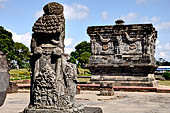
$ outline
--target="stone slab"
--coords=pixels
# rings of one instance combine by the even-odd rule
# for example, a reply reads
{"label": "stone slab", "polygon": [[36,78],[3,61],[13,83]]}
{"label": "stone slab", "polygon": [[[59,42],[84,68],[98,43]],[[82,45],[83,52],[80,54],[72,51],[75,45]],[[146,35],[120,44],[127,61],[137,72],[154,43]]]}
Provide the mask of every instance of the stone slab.
{"label": "stone slab", "polygon": [[[54,109],[34,109],[36,110],[27,108],[24,110],[25,111],[20,113],[74,113],[72,112],[66,111],[62,111]],[[76,113],[80,113],[78,112],[73,112]],[[82,112],[81,111],[81,113],[82,113]]]}
{"label": "stone slab", "polygon": [[103,113],[102,109],[98,107],[85,107],[85,113]]}
{"label": "stone slab", "polygon": [[34,109],[26,108],[25,107],[24,112],[20,112],[20,113],[103,113],[101,108],[97,107],[85,107],[84,110],[84,112],[82,110],[80,111],[74,112],[76,111],[64,111],[53,109]]}
{"label": "stone slab", "polygon": [[[161,86],[157,87],[148,87],[134,86],[113,86],[113,89],[116,91],[126,91],[130,92],[128,91],[134,92],[138,91],[139,92],[151,92],[166,93],[170,93],[170,88],[169,87],[167,88],[162,88]],[[78,84],[79,88],[80,86],[81,91],[84,90],[99,91],[101,88],[100,84]]]}

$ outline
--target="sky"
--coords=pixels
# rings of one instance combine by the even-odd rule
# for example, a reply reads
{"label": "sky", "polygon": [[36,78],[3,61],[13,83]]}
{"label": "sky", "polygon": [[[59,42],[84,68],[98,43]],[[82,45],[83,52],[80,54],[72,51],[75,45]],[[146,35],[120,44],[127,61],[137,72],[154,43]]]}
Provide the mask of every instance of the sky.
{"label": "sky", "polygon": [[170,7],[170,0],[0,0],[0,26],[2,26],[13,34],[13,40],[16,42],[20,42],[24,44],[30,48],[30,44],[32,32],[32,27],[35,22],[39,17],[43,15],[43,11],[42,10],[45,5],[50,2],[58,2],[64,6],[64,13],[66,22],[65,53],[69,53],[74,50],[75,45],[76,45],[82,41],[90,41],[90,37],[87,34],[87,26],[115,25],[115,20],[119,19],[123,19],[125,22],[125,24],[141,24],[152,23],[158,32],[158,36],[156,44],[156,51],[155,55],[156,59],[163,58],[166,60],[170,61],[170,13],[169,15]]}

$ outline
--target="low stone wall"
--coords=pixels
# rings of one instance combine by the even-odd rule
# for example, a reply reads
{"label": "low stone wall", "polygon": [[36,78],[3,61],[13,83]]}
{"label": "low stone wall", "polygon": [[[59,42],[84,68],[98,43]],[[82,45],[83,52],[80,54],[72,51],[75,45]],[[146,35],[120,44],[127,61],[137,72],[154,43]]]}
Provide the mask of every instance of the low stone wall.
{"label": "low stone wall", "polygon": [[98,84],[78,84],[79,89],[80,91],[83,90],[96,91],[100,91],[100,89],[106,88],[104,89],[111,90],[113,87],[114,91],[119,91],[134,92],[150,92],[165,93],[170,93],[170,88],[165,88],[151,87],[141,87],[127,86],[114,86],[111,88],[108,86],[102,87]]}
{"label": "low stone wall", "polygon": [[12,82],[11,83],[10,81],[9,86],[7,90],[7,93],[18,93],[18,85],[16,83]]}

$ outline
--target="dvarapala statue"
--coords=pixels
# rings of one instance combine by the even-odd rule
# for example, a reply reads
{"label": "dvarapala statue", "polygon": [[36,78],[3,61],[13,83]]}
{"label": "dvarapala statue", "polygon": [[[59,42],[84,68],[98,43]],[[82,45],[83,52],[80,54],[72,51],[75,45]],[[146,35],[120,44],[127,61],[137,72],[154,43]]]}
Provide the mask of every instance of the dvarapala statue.
{"label": "dvarapala statue", "polygon": [[77,74],[76,69],[76,65],[73,64],[67,61],[69,59],[69,55],[65,54],[64,51],[65,26],[65,20],[63,12],[64,9],[62,5],[58,3],[52,2],[44,6],[43,11],[44,9],[44,14],[36,21],[33,27],[33,31],[31,43],[31,54],[32,52],[31,63],[32,71],[31,82],[30,103],[28,107],[24,109],[24,113],[84,113],[84,108],[80,105],[75,105],[75,101],[74,99],[76,92],[76,85],[75,83]]}

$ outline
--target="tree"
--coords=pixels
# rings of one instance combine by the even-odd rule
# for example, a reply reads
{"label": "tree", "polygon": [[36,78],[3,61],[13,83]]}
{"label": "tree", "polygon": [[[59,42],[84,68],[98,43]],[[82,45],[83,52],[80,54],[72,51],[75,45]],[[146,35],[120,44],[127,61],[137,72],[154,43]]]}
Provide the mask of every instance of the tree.
{"label": "tree", "polygon": [[170,66],[170,62],[169,62],[162,58],[159,58],[158,62],[157,60],[156,63],[158,66]]}
{"label": "tree", "polygon": [[82,67],[86,67],[84,66],[89,63],[89,59],[91,55],[91,53],[89,52],[82,52],[84,53],[80,54],[80,56],[78,60],[81,64]]}
{"label": "tree", "polygon": [[84,41],[82,42],[77,45],[76,46],[75,48],[78,53],[80,54],[84,52],[91,52],[90,45],[90,43],[86,41]]}
{"label": "tree", "polygon": [[15,67],[24,68],[29,67],[29,55],[30,53],[28,48],[23,44],[17,42],[15,43],[12,38],[12,33],[6,30],[1,26],[0,27],[0,51],[1,51],[5,54],[7,55],[7,59],[10,66],[10,68],[17,68]]}
{"label": "tree", "polygon": [[7,57],[8,62],[12,61],[12,59],[13,61],[15,57],[14,52],[15,54],[14,47],[14,42],[12,38],[12,33],[7,31],[8,30],[5,30],[1,25],[0,28],[0,51],[1,51],[8,56]]}
{"label": "tree", "polygon": [[85,67],[85,66],[89,61],[89,59],[91,55],[90,43],[86,41],[84,41],[75,46],[75,48],[76,50],[72,52],[71,51],[71,55],[70,53],[71,57],[70,61],[73,63],[78,64],[78,66]]}
{"label": "tree", "polygon": [[164,72],[162,76],[167,80],[170,80],[170,74],[167,70],[166,72]]}
{"label": "tree", "polygon": [[30,52],[29,50],[24,44],[16,42],[14,45],[15,51],[15,56],[16,54],[15,60],[17,64],[19,67],[20,68],[29,68],[30,67],[29,63],[30,57],[29,58]]}

